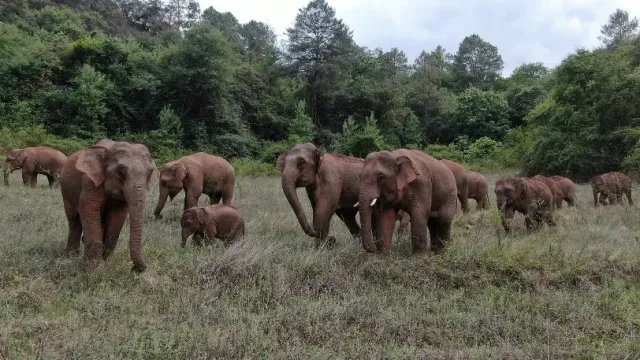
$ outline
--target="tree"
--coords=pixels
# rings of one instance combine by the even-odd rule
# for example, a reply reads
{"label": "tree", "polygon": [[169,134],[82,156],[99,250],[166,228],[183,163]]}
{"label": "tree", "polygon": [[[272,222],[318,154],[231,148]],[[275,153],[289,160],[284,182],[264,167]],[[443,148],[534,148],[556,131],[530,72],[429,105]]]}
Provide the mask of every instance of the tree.
{"label": "tree", "polygon": [[602,35],[598,37],[608,48],[616,47],[621,43],[631,38],[636,35],[639,23],[638,19],[635,17],[630,20],[628,11],[617,9],[609,17],[608,22],[602,26],[600,32]]}
{"label": "tree", "polygon": [[453,65],[453,69],[456,79],[457,90],[462,91],[471,85],[485,90],[491,89],[496,81],[500,76],[503,68],[503,61],[496,47],[485,41],[476,34],[469,35],[461,42],[458,50],[454,57]]}
{"label": "tree", "polygon": [[474,141],[485,136],[497,140],[502,140],[506,134],[509,128],[508,112],[509,108],[505,99],[500,95],[492,91],[483,91],[475,87],[471,87],[458,96],[458,104],[455,112],[453,116],[455,122],[454,126],[457,136],[467,136],[470,141]]}

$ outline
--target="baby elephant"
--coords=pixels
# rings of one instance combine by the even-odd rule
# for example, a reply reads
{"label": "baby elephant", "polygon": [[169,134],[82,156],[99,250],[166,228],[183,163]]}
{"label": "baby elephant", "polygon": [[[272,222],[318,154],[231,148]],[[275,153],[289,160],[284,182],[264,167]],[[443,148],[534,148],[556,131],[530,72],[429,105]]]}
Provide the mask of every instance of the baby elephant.
{"label": "baby elephant", "polygon": [[190,208],[184,211],[181,221],[182,233],[182,239],[181,246],[185,247],[188,237],[193,234],[193,243],[201,247],[203,238],[207,245],[213,245],[215,238],[222,239],[226,246],[237,240],[244,235],[244,221],[240,213],[234,208],[230,206],[222,204],[217,204],[208,206]]}

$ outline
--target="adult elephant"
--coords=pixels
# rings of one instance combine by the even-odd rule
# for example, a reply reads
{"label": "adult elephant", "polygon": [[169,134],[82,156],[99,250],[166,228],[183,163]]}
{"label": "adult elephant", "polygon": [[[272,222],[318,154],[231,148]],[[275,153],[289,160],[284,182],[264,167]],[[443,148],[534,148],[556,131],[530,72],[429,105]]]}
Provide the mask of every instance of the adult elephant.
{"label": "adult elephant", "polygon": [[218,204],[222,198],[222,204],[231,205],[233,200],[235,185],[235,171],[229,162],[221,157],[202,152],[198,152],[164,164],[160,170],[160,189],[159,200],[153,213],[158,219],[168,197],[172,200],[180,191],[185,190],[184,210],[198,205],[198,200],[203,193],[209,196],[211,204]]}
{"label": "adult elephant", "polygon": [[464,214],[471,210],[467,199],[474,199],[476,202],[477,210],[485,209],[489,209],[488,184],[486,178],[479,173],[467,170],[460,164],[454,161],[446,159],[439,160],[452,171],[456,180],[457,196]]}
{"label": "adult elephant", "polygon": [[157,177],[156,166],[147,148],[143,145],[124,142],[116,142],[109,148],[98,146],[91,146],[71,155],[65,165],[60,179],[62,196],[69,229],[67,241],[67,251],[72,252],[79,250],[81,239],[84,243],[84,263],[88,266],[94,265],[102,259],[108,258],[116,246],[121,231],[128,214],[130,223],[130,237],[129,248],[133,266],[132,270],[139,272],[146,268],[142,255],[142,221],[148,190]]}
{"label": "adult elephant", "polygon": [[[409,214],[413,253],[419,257],[425,255],[429,248],[434,251],[439,251],[450,238],[452,221],[457,207],[456,192],[456,180],[450,169],[442,162],[419,150],[398,149],[393,151],[384,151],[371,153],[366,157],[364,166],[360,175],[359,201],[360,221],[362,228],[362,245],[367,252],[387,252],[391,242],[397,213],[400,209]],[[427,228],[430,236],[430,245],[427,233]],[[378,238],[374,244],[374,236]]]}
{"label": "adult elephant", "polygon": [[557,182],[550,178],[545,176],[537,175],[531,178],[541,181],[548,187],[551,192],[553,199],[554,207],[557,209],[563,208],[562,207],[565,195]]}
{"label": "adult elephant", "polygon": [[[360,228],[356,221],[357,209],[353,206],[358,202],[359,180],[359,175],[364,163],[363,159],[353,157],[340,154],[327,153],[323,147],[317,147],[310,143],[301,143],[294,146],[288,151],[281,153],[277,160],[277,166],[281,173],[281,185],[284,193],[297,218],[300,225],[307,235],[315,238],[316,247],[331,245],[336,240],[332,237],[328,238],[331,217],[335,214],[343,221],[348,228],[353,237],[357,237],[360,233]],[[313,226],[310,225],[301,206],[296,190],[300,187],[305,187],[313,210]]]}
{"label": "adult elephant", "polygon": [[571,207],[576,205],[576,185],[573,181],[568,178],[561,176],[556,176],[548,177],[556,182],[560,188],[563,194],[563,200],[566,201],[568,206]]}
{"label": "adult elephant", "polygon": [[631,180],[626,174],[619,172],[610,172],[593,177],[590,181],[592,187],[595,207],[599,203],[603,205],[610,204],[610,205],[614,204],[621,203],[623,193],[627,198],[629,205],[633,205],[631,194]]}
{"label": "adult elephant", "polygon": [[506,176],[498,179],[495,184],[496,203],[501,216],[502,224],[506,232],[510,232],[512,222],[516,211],[520,212],[525,216],[526,226],[528,230],[532,230],[545,221],[551,226],[556,226],[553,218],[554,200],[551,191],[544,183],[537,179],[531,178],[517,178]]}
{"label": "adult elephant", "polygon": [[59,176],[65,163],[67,160],[67,156],[58,150],[44,146],[38,147],[27,147],[20,149],[14,148],[7,150],[6,162],[4,172],[4,179],[5,185],[9,185],[8,178],[10,173],[18,169],[22,169],[22,177],[24,185],[36,186],[38,173],[46,176],[51,187],[58,183]]}

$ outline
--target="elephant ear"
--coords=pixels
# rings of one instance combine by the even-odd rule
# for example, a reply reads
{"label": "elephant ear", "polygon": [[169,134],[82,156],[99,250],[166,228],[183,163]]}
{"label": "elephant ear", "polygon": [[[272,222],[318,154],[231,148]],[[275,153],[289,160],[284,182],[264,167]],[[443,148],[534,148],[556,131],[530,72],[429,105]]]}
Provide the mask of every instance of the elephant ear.
{"label": "elephant ear", "polygon": [[201,207],[197,208],[194,209],[194,210],[196,214],[198,221],[201,225],[205,225],[206,223],[206,212],[205,208]]}
{"label": "elephant ear", "polygon": [[105,179],[104,169],[107,158],[107,150],[105,147],[97,146],[91,146],[81,151],[75,167],[79,171],[83,173],[93,182],[96,187],[100,186]]}
{"label": "elephant ear", "polygon": [[396,183],[398,191],[402,191],[407,185],[415,180],[419,174],[416,170],[414,165],[410,158],[406,156],[399,156],[396,161],[397,168],[396,173]]}
{"label": "elephant ear", "polygon": [[516,182],[516,195],[519,197],[523,195],[527,189],[528,187],[527,181],[524,179],[517,179]]}
{"label": "elephant ear", "polygon": [[160,180],[159,179],[160,174],[156,165],[154,161],[153,163],[153,169],[151,174],[147,182],[147,191],[149,191],[153,184]]}
{"label": "elephant ear", "polygon": [[285,151],[280,154],[277,159],[276,164],[277,167],[281,173],[284,171],[286,156],[288,155],[288,151]]}
{"label": "elephant ear", "polygon": [[28,155],[27,151],[23,150],[22,150],[17,157],[17,160],[22,164],[24,160],[28,157]]}
{"label": "elephant ear", "polygon": [[323,160],[326,153],[326,149],[323,147],[317,147],[315,153],[316,159],[316,169],[320,169],[319,168]]}
{"label": "elephant ear", "polygon": [[185,166],[179,163],[175,163],[171,168],[174,178],[179,179],[179,181],[183,181],[187,174],[187,170],[186,170]]}

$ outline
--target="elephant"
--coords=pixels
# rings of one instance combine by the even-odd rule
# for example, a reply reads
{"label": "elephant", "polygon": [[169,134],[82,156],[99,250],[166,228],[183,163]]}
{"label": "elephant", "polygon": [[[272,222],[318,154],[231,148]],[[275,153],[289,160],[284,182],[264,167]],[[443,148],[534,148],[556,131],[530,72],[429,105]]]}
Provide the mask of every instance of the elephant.
{"label": "elephant", "polygon": [[213,245],[215,238],[222,239],[225,245],[229,245],[244,236],[245,228],[243,217],[234,207],[221,204],[199,207],[193,207],[185,210],[181,219],[182,239],[181,246],[185,247],[188,237],[193,234],[193,244],[201,247],[203,238],[207,245]]}
{"label": "elephant", "polygon": [[559,186],[563,194],[563,200],[566,201],[568,206],[571,207],[576,205],[576,185],[573,181],[566,177],[560,176],[554,175],[556,176],[550,176],[549,178],[555,181]]}
{"label": "elephant", "polygon": [[80,241],[84,242],[84,265],[89,268],[108,258],[114,250],[125,221],[129,214],[130,235],[129,244],[130,256],[133,263],[132,271],[139,272],[146,270],[146,266],[142,256],[142,241],[143,217],[148,191],[157,178],[157,168],[148,150],[144,145],[125,142],[116,142],[109,148],[98,146],[90,146],[71,155],[65,165],[60,180],[61,190],[68,226],[67,252],[78,252],[80,245]]}
{"label": "elephant", "polygon": [[[450,238],[452,222],[457,209],[457,193],[456,180],[452,172],[446,165],[420,150],[396,149],[398,150],[374,152],[367,155],[359,180],[359,208],[363,248],[368,252],[387,252],[391,243],[397,211],[402,210],[410,216],[411,236],[413,254],[418,258],[424,257],[429,249],[438,253]],[[374,245],[374,236],[377,240]],[[430,240],[427,235],[428,228]]]}
{"label": "elephant", "polygon": [[610,172],[604,174],[598,175],[590,179],[590,182],[592,187],[594,200],[594,206],[598,206],[598,202],[603,205],[607,205],[607,199],[609,205],[621,203],[623,193],[627,198],[629,205],[633,205],[633,201],[631,195],[631,181],[628,175],[620,172]]}
{"label": "elephant", "polygon": [[[358,177],[364,163],[363,159],[335,153],[327,153],[323,147],[317,147],[311,143],[301,143],[295,145],[288,151],[281,153],[278,157],[276,164],[281,173],[281,184],[284,194],[293,210],[302,229],[309,236],[315,238],[315,247],[331,246],[335,243],[335,239],[328,236],[331,217],[335,214],[344,222],[352,236],[356,237],[360,235],[360,228],[356,220],[358,208],[354,207],[358,201],[359,183]],[[302,208],[296,190],[300,187],[305,187],[310,202],[313,210],[313,228],[309,223]]]}
{"label": "elephant", "polygon": [[488,184],[486,178],[482,175],[476,172],[466,170],[463,166],[456,162],[445,159],[439,160],[450,169],[456,179],[457,195],[460,202],[463,213],[468,213],[470,210],[468,199],[474,199],[476,202],[476,206],[477,210],[481,210],[488,209],[490,205],[488,193]]}
{"label": "elephant", "polygon": [[552,179],[541,175],[537,175],[531,178],[536,179],[544,183],[548,187],[552,194],[555,209],[561,209],[562,207],[565,195],[557,182]]}
{"label": "elephant", "polygon": [[202,152],[198,152],[164,164],[160,170],[160,185],[159,200],[154,211],[155,218],[159,218],[168,196],[171,201],[181,191],[185,189],[184,210],[198,205],[198,200],[203,193],[209,196],[211,204],[218,204],[222,198],[222,204],[231,205],[233,201],[235,186],[235,171],[229,162],[221,157]]}
{"label": "elephant", "polygon": [[40,174],[47,176],[50,188],[58,184],[59,177],[67,158],[65,154],[55,149],[44,146],[38,147],[27,147],[20,149],[8,149],[4,171],[4,181],[5,185],[9,185],[8,178],[10,173],[20,168],[22,169],[22,177],[24,185],[37,186],[37,175]]}
{"label": "elephant", "polygon": [[532,230],[540,225],[544,219],[551,226],[555,226],[556,224],[553,218],[554,200],[550,189],[541,180],[530,178],[516,178],[508,176],[503,176],[498,179],[495,184],[496,203],[501,215],[502,224],[506,232],[509,234],[515,211],[521,212],[525,217],[526,226],[528,230]]}

